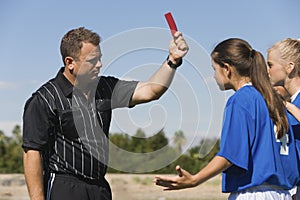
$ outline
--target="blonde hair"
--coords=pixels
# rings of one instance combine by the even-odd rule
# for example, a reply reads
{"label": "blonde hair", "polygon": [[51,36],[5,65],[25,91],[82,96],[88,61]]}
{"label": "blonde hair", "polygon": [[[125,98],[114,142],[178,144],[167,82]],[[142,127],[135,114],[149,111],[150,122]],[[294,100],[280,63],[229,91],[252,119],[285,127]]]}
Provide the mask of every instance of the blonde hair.
{"label": "blonde hair", "polygon": [[280,60],[284,62],[293,62],[295,65],[296,75],[297,73],[299,77],[300,75],[300,39],[287,38],[285,39],[280,41],[275,44],[270,48],[268,49],[268,53],[273,50],[279,50],[280,56]]}

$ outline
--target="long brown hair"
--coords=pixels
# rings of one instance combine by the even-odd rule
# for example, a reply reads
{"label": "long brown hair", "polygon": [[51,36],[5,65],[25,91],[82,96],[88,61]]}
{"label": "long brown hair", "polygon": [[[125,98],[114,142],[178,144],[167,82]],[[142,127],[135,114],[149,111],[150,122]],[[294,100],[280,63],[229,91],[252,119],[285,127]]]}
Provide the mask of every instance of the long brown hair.
{"label": "long brown hair", "polygon": [[213,61],[218,64],[222,67],[226,63],[234,67],[239,75],[250,78],[253,86],[261,93],[267,105],[269,112],[270,116],[277,128],[277,138],[280,139],[288,130],[289,125],[284,107],[283,102],[277,93],[273,88],[269,80],[266,63],[264,58],[262,54],[251,47],[248,42],[241,39],[236,38],[232,38],[224,41],[218,44],[214,49],[211,54]]}

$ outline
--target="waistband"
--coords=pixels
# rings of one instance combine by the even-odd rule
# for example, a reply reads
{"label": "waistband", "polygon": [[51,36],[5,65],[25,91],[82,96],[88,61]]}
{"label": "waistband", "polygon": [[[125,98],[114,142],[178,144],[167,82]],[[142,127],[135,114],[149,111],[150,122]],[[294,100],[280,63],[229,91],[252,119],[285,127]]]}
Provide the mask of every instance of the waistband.
{"label": "waistband", "polygon": [[86,178],[79,176],[69,174],[65,174],[55,173],[55,179],[60,180],[72,181],[75,182],[84,184],[95,185],[104,187],[108,187],[109,189],[109,185],[105,177],[101,177],[101,179],[92,179]]}
{"label": "waistband", "polygon": [[285,193],[289,191],[290,190],[285,189],[282,187],[276,185],[272,185],[267,183],[263,183],[263,184],[256,186],[252,186],[254,187],[247,188],[238,192],[235,193],[249,193],[263,191],[274,191],[281,192]]}
{"label": "waistband", "polygon": [[272,185],[267,183],[263,183],[262,185],[259,185],[252,188],[258,189],[269,190],[267,189],[274,190],[285,191],[287,190],[282,187],[276,185]]}

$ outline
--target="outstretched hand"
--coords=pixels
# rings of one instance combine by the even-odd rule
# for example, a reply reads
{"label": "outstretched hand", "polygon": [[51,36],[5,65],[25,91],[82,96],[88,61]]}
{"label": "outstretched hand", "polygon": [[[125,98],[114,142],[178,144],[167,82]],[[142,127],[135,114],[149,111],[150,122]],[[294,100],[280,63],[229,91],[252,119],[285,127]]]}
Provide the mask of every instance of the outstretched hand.
{"label": "outstretched hand", "polygon": [[193,175],[190,174],[190,173],[183,169],[178,165],[177,164],[176,169],[178,175],[173,177],[165,176],[155,176],[155,178],[153,181],[156,185],[164,187],[164,190],[176,190],[193,187],[196,186],[196,181]]}
{"label": "outstretched hand", "polygon": [[174,60],[177,60],[183,58],[187,53],[189,49],[189,48],[186,42],[183,37],[181,32],[177,31],[174,35],[174,37],[172,41],[170,43],[169,50],[170,58]]}

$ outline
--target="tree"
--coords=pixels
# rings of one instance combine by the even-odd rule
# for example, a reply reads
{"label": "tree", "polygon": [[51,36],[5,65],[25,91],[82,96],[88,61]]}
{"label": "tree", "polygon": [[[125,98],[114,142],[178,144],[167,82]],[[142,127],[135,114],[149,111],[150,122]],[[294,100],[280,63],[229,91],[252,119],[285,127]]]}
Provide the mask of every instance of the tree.
{"label": "tree", "polygon": [[164,131],[162,130],[159,131],[159,132],[151,137],[148,138],[147,142],[148,150],[149,148],[151,152],[158,150],[168,145],[168,139],[165,135]]}
{"label": "tree", "polygon": [[180,130],[178,131],[176,131],[173,138],[173,141],[175,145],[175,148],[179,154],[180,153],[182,152],[182,146],[186,143],[186,139],[183,132]]}
{"label": "tree", "polygon": [[6,136],[1,130],[0,133],[0,173],[22,173],[23,171],[23,161],[22,159],[23,155],[23,151],[21,146],[22,142],[21,129],[19,125],[16,125],[13,130],[12,135],[11,137]]}
{"label": "tree", "polygon": [[138,129],[135,134],[135,135],[131,137],[131,143],[130,141],[131,150],[132,152],[139,153],[144,153],[148,151],[147,149],[146,140],[147,140],[145,132],[140,129]]}
{"label": "tree", "polygon": [[203,139],[200,141],[199,154],[199,158],[201,159],[207,156],[215,155],[218,152],[219,148],[219,140],[214,138],[206,138],[208,139]]}
{"label": "tree", "polygon": [[[111,144],[110,149],[110,166],[119,166],[120,164],[123,166],[121,170],[108,167],[108,172],[113,173],[131,172],[132,173],[138,172],[153,173],[174,173],[176,165],[179,165],[192,173],[196,173],[204,167],[215,155],[219,150],[219,140],[208,138],[201,140],[198,146],[191,147],[186,154],[181,155],[182,147],[185,143],[186,139],[182,131],[177,131],[174,135],[173,139],[175,146],[169,146],[168,139],[165,135],[164,131],[162,130],[150,137],[146,137],[145,131],[138,129],[132,138],[127,134],[116,133],[114,134],[110,134],[110,141],[120,148],[113,148]],[[153,167],[160,166],[161,163],[164,163],[166,156],[169,158],[178,158],[168,165],[154,171],[148,171]],[[142,159],[133,156],[129,158],[127,155],[128,152],[137,153],[144,153]],[[163,148],[164,154],[146,154],[162,149]],[[126,151],[119,151],[119,149],[122,149]]]}
{"label": "tree", "polygon": [[130,146],[130,139],[128,135],[129,134],[115,133],[114,134],[110,134],[110,137],[109,138],[111,142],[121,149],[128,151],[129,151],[131,147]]}
{"label": "tree", "polygon": [[[110,166],[118,166],[122,165],[122,170],[128,172],[146,172],[154,166],[161,165],[159,164],[166,159],[162,155],[152,154],[150,153],[156,151],[165,147],[164,152],[168,157],[174,157],[174,152],[173,148],[168,147],[168,139],[165,135],[164,131],[162,130],[150,137],[146,137],[145,132],[138,128],[134,136],[130,137],[126,134],[111,134],[110,137],[111,142],[112,142],[122,149],[129,151],[120,151],[110,145],[110,158],[109,162]],[[109,167],[107,171],[113,173],[122,171]],[[122,144],[126,144],[127,148],[126,150]],[[134,156],[136,155],[140,155],[143,154],[143,156]]]}
{"label": "tree", "polygon": [[0,173],[4,171],[5,171],[5,161],[4,156],[5,156],[7,151],[6,146],[7,142],[7,138],[4,133],[4,132],[0,130]]}

